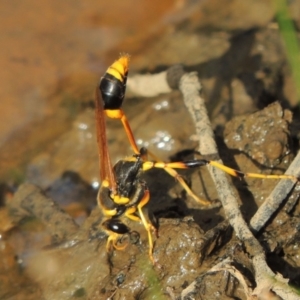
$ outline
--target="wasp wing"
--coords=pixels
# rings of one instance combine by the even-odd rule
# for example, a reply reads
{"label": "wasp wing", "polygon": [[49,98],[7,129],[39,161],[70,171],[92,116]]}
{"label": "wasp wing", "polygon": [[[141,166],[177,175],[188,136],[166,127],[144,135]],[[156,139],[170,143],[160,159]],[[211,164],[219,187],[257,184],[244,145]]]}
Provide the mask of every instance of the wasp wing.
{"label": "wasp wing", "polygon": [[102,184],[105,180],[108,184],[110,189],[111,189],[112,193],[116,193],[116,180],[108,150],[108,147],[106,133],[106,124],[104,108],[101,93],[97,86],[95,94],[95,106],[96,124],[96,128],[98,148],[99,158],[100,177]]}

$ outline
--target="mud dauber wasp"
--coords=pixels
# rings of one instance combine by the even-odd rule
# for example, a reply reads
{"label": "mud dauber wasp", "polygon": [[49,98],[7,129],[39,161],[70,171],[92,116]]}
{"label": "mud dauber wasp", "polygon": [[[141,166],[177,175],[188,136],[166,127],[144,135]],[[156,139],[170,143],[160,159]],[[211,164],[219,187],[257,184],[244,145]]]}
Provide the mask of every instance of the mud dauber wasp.
{"label": "mud dauber wasp", "polygon": [[[128,75],[129,55],[123,53],[107,70],[96,89],[95,99],[96,107],[96,121],[98,148],[100,163],[100,172],[101,186],[97,198],[98,205],[106,218],[102,225],[108,236],[106,247],[108,252],[112,247],[118,250],[123,250],[126,246],[120,246],[117,244],[120,237],[130,232],[129,227],[122,222],[122,218],[126,217],[132,220],[142,222],[148,234],[149,252],[150,259],[154,264],[153,251],[153,242],[151,230],[157,230],[145,216],[142,208],[150,201],[150,194],[146,182],[141,179],[141,176],[144,172],[153,168],[159,168],[164,169],[167,173],[176,178],[189,195],[202,205],[210,205],[209,201],[201,199],[196,195],[192,191],[186,183],[180,176],[175,169],[184,169],[201,167],[207,164],[220,169],[232,176],[240,178],[248,177],[259,178],[284,179],[299,180],[291,175],[267,175],[255,173],[245,173],[231,168],[212,160],[198,159],[186,161],[165,163],[160,161],[151,161],[147,159],[147,151],[144,147],[139,150],[136,143],[128,121],[121,107],[125,96],[127,76]],[[105,116],[115,119],[120,119],[122,123],[133,151],[134,155],[118,162],[112,166],[108,150],[106,134],[106,123]]]}

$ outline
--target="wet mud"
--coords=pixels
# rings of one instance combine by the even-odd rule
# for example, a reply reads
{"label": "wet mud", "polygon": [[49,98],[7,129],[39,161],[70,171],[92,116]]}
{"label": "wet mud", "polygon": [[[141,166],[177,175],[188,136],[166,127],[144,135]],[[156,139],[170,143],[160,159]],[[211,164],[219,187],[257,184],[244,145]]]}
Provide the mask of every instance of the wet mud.
{"label": "wet mud", "polygon": [[[98,207],[94,208],[89,216],[78,226],[71,215],[72,211],[63,210],[48,196],[49,190],[43,191],[31,184],[21,185],[16,194],[7,203],[8,216],[6,222],[7,228],[1,240],[1,250],[7,272],[3,273],[1,279],[6,288],[1,289],[1,298],[8,299],[10,294],[19,299],[33,299],[38,296],[42,299],[226,299],[248,299],[243,283],[224,268],[213,269],[218,263],[228,260],[228,264],[237,272],[242,273],[250,287],[256,287],[250,258],[245,248],[235,237],[230,226],[223,215],[221,207],[199,209],[199,205],[187,197],[167,174],[153,169],[146,177],[152,192],[148,210],[156,220],[158,227],[158,235],[155,239],[153,256],[157,264],[153,266],[148,256],[148,245],[147,234],[142,224],[126,219],[126,224],[132,231],[119,242],[128,245],[124,251],[106,251],[106,242],[107,236],[100,225],[103,217]],[[262,110],[250,115],[236,118],[226,125],[225,140],[227,147],[238,151],[240,168],[244,169],[248,161],[253,162],[251,154],[261,151],[261,144],[248,146],[252,134],[263,134],[267,143],[274,140],[274,134],[281,142],[276,150],[276,162],[286,159],[292,154],[288,128],[288,124],[291,120],[289,112],[282,109],[277,102]],[[295,284],[299,284],[299,252],[297,247],[299,236],[299,203],[294,200],[292,206],[287,205],[272,221],[259,237],[274,271],[281,272]],[[237,184],[243,205],[249,205],[248,201],[257,201],[257,207],[262,198],[256,198],[261,188],[268,194],[276,182],[272,180],[248,179],[247,183],[250,188],[245,194],[246,182]],[[215,194],[214,188],[207,178],[205,170],[200,169],[192,174],[185,174],[185,178],[191,177],[191,186],[196,190],[203,186],[206,190],[205,196],[212,200]],[[83,180],[77,180],[79,195],[90,194],[89,185],[82,185]],[[263,171],[269,173],[269,159],[265,159],[258,165],[265,165]],[[18,282],[18,286],[26,285],[27,289],[14,290],[12,282]],[[247,212],[244,208],[245,217],[250,218],[252,209]],[[278,125],[269,130],[269,123]],[[82,206],[81,209],[89,213],[87,206]],[[19,234],[19,241],[12,237]],[[172,187],[169,195],[166,187]],[[239,133],[240,139],[233,138]],[[28,243],[34,244],[29,250]]]}
{"label": "wet mud", "polygon": [[[31,50],[22,54],[15,50],[7,61],[14,66],[8,80],[15,83],[15,74],[25,74],[26,80],[18,79],[19,85],[4,84],[3,93],[4,104],[9,115],[16,101],[25,100],[13,114],[18,121],[13,127],[4,117],[0,129],[4,133],[0,143],[0,299],[10,300],[103,299],[117,300],[122,299],[259,299],[251,294],[256,285],[252,261],[246,246],[237,238],[224,213],[214,184],[206,168],[178,171],[197,195],[212,202],[212,206],[202,207],[187,195],[175,179],[162,170],[154,169],[146,172],[143,177],[150,189],[151,198],[145,210],[146,215],[157,227],[157,234],[153,233],[155,266],[149,260],[147,232],[142,224],[123,218],[130,230],[118,243],[127,247],[123,250],[106,250],[107,236],[102,227],[103,215],[95,203],[100,184],[93,101],[93,92],[100,76],[120,51],[129,51],[132,55],[130,74],[156,72],[178,63],[183,64],[186,71],[198,72],[221,157],[226,165],[244,172],[267,174],[283,174],[293,160],[299,148],[299,111],[292,79],[278,31],[272,20],[274,14],[267,4],[260,1],[234,1],[219,10],[219,1],[179,2],[170,10],[166,7],[172,3],[163,4],[159,13],[152,6],[150,15],[157,21],[154,25],[146,18],[144,25],[131,24],[127,14],[104,5],[104,9],[72,6],[71,14],[77,15],[84,32],[84,39],[76,40],[78,30],[71,15],[65,18],[63,12],[57,25],[65,31],[49,40],[45,51]],[[162,160],[217,159],[216,153],[204,158],[195,151],[198,143],[193,123],[184,105],[179,91],[147,99],[138,98],[128,89],[124,108],[139,146],[146,146]],[[299,292],[300,282],[300,253],[299,244],[300,220],[299,183],[268,223],[256,236],[265,251],[268,264],[273,272],[282,274]],[[237,191],[241,211],[247,223],[264,202],[279,180],[230,177],[231,182]],[[132,153],[120,122],[107,120],[107,134],[110,154],[114,163]],[[102,40],[95,39],[95,30],[104,23],[117,26],[112,16],[129,25],[121,31],[117,28],[103,29]],[[278,299],[269,287],[260,294],[261,299]],[[21,38],[14,49],[26,49],[29,40]],[[38,37],[49,32],[43,19],[45,30],[34,35]],[[49,62],[50,51],[57,57]],[[21,6],[16,12],[16,17],[23,13]],[[58,48],[54,45],[62,40],[63,44]],[[39,86],[42,77],[46,86]],[[34,107],[27,115],[26,108]],[[297,7],[299,0],[290,4]],[[5,98],[10,89],[15,91]],[[48,12],[56,14],[57,8]],[[295,23],[299,25],[299,21],[295,15]]]}

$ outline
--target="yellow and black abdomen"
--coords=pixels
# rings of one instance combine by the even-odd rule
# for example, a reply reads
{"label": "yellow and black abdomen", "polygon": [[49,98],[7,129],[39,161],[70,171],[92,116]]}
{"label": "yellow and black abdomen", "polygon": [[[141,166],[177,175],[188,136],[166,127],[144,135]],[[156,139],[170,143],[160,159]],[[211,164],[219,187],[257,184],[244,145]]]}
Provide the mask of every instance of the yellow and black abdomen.
{"label": "yellow and black abdomen", "polygon": [[129,56],[124,54],[108,68],[105,74],[100,81],[99,87],[104,104],[104,110],[117,110],[121,108],[124,99],[128,72]]}

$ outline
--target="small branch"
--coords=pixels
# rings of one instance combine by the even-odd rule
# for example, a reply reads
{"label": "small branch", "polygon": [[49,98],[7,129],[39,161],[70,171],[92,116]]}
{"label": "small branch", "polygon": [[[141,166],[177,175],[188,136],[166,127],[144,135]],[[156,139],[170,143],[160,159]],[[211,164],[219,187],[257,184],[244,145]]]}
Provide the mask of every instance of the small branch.
{"label": "small branch", "polygon": [[[297,183],[290,180],[282,179],[276,186],[272,192],[267,198],[257,211],[250,221],[250,225],[253,232],[258,232],[267,222],[279,207],[281,204],[287,197]],[[292,175],[299,178],[300,174],[300,153],[299,151],[296,157],[287,170],[286,174]]]}
{"label": "small branch", "polygon": [[[257,287],[266,286],[266,281],[274,292],[284,299],[299,299],[299,297],[293,289],[286,283],[284,284],[275,280],[275,275],[271,270],[266,263],[265,256],[263,249],[259,243],[255,238],[245,222],[239,209],[236,194],[231,184],[228,182],[226,174],[222,171],[208,165],[208,169],[215,184],[218,194],[226,215],[240,240],[244,242],[248,252],[253,258],[253,264],[255,271],[255,276]],[[179,86],[184,98],[184,101],[190,113],[195,124],[197,135],[199,139],[199,150],[201,154],[205,155],[218,153],[213,133],[207,113],[204,100],[200,95],[201,86],[198,77],[196,73],[189,73],[182,76]],[[218,162],[223,163],[219,159]]]}
{"label": "small branch", "polygon": [[[190,73],[183,76],[180,82],[180,89],[183,95],[185,103],[190,113],[195,124],[196,132],[199,139],[199,152],[204,155],[209,155],[218,153],[217,147],[214,139],[214,135],[210,123],[204,102],[204,100],[200,95],[201,86],[196,73]],[[227,179],[227,175],[222,171],[209,165],[208,167],[209,171],[214,181],[219,197],[229,221],[235,230],[240,239],[245,240],[253,238],[253,236],[243,218],[241,214],[237,200],[237,196],[232,186]],[[218,163],[224,163],[219,158]]]}
{"label": "small branch", "polygon": [[183,66],[181,65],[174,65],[167,70],[160,73],[155,74],[139,75],[130,76],[127,81],[127,91],[135,96],[144,97],[153,97],[164,93],[168,93],[172,91],[172,89],[178,89],[178,85],[180,79],[184,73]]}
{"label": "small branch", "polygon": [[167,93],[171,92],[171,89],[168,84],[166,79],[167,73],[166,71],[153,75],[148,74],[146,75],[138,75],[130,76],[127,81],[127,91],[131,94],[138,97],[153,97],[158,95],[162,93]]}
{"label": "small branch", "polygon": [[[226,259],[220,262],[214,266],[209,270],[200,276],[202,278],[211,273],[222,272],[227,272],[237,279],[243,288],[245,294],[248,300],[249,300],[253,299],[251,290],[248,286],[244,277],[242,273],[233,266],[231,265],[233,261],[229,258],[226,258]],[[197,281],[199,285],[199,279],[195,281],[182,291],[181,295],[181,299],[184,299],[188,294],[193,292],[195,291],[197,286],[196,281]]]}
{"label": "small branch", "polygon": [[[199,139],[199,150],[201,154],[206,155],[216,154],[218,153],[212,130],[203,99],[200,95],[201,86],[196,73],[184,74],[182,66],[174,66],[163,72],[156,75],[143,75],[129,78],[128,85],[136,95],[144,96],[154,96],[159,94],[168,92],[172,89],[178,87],[183,95],[185,103],[190,113],[195,124],[197,135]],[[246,248],[252,259],[257,287],[253,293],[256,294],[267,287],[284,299],[291,300],[300,299],[296,292],[287,284],[287,280],[273,273],[266,263],[265,255],[263,249],[252,233],[241,214],[237,200],[237,196],[233,188],[232,184],[228,182],[227,175],[221,170],[208,166],[209,171],[215,183],[218,194],[226,215],[230,223],[240,240],[244,242]],[[259,227],[262,221],[268,219],[267,215],[260,214],[263,216],[257,215],[257,221],[252,221],[251,224],[254,229]],[[287,195],[295,183],[284,179],[286,187],[286,193]],[[276,200],[278,190],[269,196]],[[289,169],[288,173],[293,175],[298,174],[298,171],[293,171]],[[141,83],[141,89],[135,87]],[[295,165],[300,165],[296,160]],[[218,163],[223,163],[219,159]],[[268,204],[266,210],[269,210]]]}

